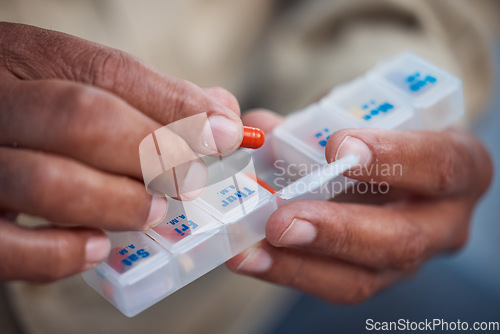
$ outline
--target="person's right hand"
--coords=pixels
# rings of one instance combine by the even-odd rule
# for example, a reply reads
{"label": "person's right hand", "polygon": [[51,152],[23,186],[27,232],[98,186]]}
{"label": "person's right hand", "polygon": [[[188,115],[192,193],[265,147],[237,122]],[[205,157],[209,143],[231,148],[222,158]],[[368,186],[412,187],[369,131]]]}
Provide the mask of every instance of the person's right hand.
{"label": "person's right hand", "polygon": [[[163,74],[128,54],[61,33],[19,24],[0,23],[0,254],[0,281],[18,279],[37,281],[51,281],[89,269],[105,259],[111,245],[102,230],[144,230],[160,222],[168,209],[164,198],[150,196],[143,185],[139,160],[139,143],[145,136],[164,125],[197,113],[206,111],[219,153],[228,154],[237,149],[242,139],[242,128],[237,101],[231,94],[220,88],[202,89],[186,81]],[[25,228],[15,224],[14,219],[19,212],[46,218],[57,225],[33,229]],[[192,154],[182,138],[171,132],[169,150],[173,155]],[[199,140],[202,153],[217,153],[203,143],[203,134],[198,138],[188,138],[192,141]],[[206,173],[190,173],[198,177],[198,182],[205,183]]]}

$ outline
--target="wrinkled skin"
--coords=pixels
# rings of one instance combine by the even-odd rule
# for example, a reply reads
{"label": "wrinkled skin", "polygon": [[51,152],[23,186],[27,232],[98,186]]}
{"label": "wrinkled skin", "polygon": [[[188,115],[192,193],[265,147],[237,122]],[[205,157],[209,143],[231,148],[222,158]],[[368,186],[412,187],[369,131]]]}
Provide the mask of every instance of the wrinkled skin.
{"label": "wrinkled skin", "polygon": [[[266,240],[230,260],[228,265],[233,271],[302,290],[332,302],[349,304],[361,302],[396,281],[414,273],[432,255],[458,250],[467,240],[473,211],[480,197],[485,193],[492,179],[492,163],[484,146],[470,133],[452,129],[441,132],[415,131],[396,131],[376,129],[346,129],[337,132],[327,141],[326,158],[329,163],[354,151],[364,153],[360,164],[344,174],[360,181],[389,185],[389,189],[382,187],[378,193],[354,194],[350,193],[340,196],[340,201],[303,201],[285,205],[273,213],[266,225]],[[242,119],[246,125],[261,127],[269,132],[283,120],[280,116],[263,110],[258,110],[246,114]],[[377,173],[374,167],[391,166],[396,164],[402,166],[393,173]],[[365,192],[364,187],[360,187],[360,192]]]}
{"label": "wrinkled skin", "polygon": [[[0,280],[22,279],[36,281],[51,281],[91,268],[106,258],[110,248],[109,241],[102,230],[124,231],[129,230],[144,230],[160,221],[167,211],[167,201],[159,197],[152,198],[146,191],[143,183],[139,159],[139,144],[143,138],[155,130],[176,120],[202,112],[227,119],[228,131],[215,131],[213,135],[220,153],[229,154],[241,144],[242,130],[239,107],[235,98],[222,88],[200,88],[191,83],[162,73],[128,54],[61,33],[19,24],[0,23],[0,251],[3,255],[0,264]],[[20,227],[13,222],[18,212],[43,217],[58,225],[34,229]],[[172,144],[166,148],[173,157],[183,152],[177,145]],[[171,133],[172,143],[182,142]]]}

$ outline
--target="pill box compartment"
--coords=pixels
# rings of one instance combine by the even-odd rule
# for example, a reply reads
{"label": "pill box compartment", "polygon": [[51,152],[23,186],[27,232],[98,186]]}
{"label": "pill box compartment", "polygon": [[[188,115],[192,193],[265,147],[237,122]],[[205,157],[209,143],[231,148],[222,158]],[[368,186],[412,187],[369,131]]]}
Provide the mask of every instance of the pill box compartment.
{"label": "pill box compartment", "polygon": [[208,173],[209,177],[207,186],[196,201],[197,205],[201,207],[224,224],[227,224],[238,220],[254,210],[260,203],[267,202],[270,196],[270,192],[259,186],[254,177],[256,173],[252,155],[244,151],[238,151],[232,155],[224,158],[208,166]]}
{"label": "pill box compartment", "polygon": [[142,311],[176,290],[179,285],[179,279],[173,257],[145,234],[140,232],[117,232],[108,234],[111,241],[112,249],[107,261],[103,262],[94,269],[82,274],[86,282],[127,316],[133,316]]}
{"label": "pill box compartment", "polygon": [[230,253],[232,257],[265,237],[265,225],[269,217],[276,208],[276,203],[272,196],[272,189],[263,185],[257,175],[253,154],[246,150],[241,150],[230,156],[224,158],[220,161],[209,166],[209,184],[197,200],[200,207],[219,220],[225,227],[229,243]]}
{"label": "pill box compartment", "polygon": [[459,119],[465,113],[464,106],[462,88],[460,80],[416,55],[411,53],[403,53],[378,65],[372,70],[368,72],[367,77],[370,82],[401,96],[409,102],[417,112],[419,123],[418,127],[430,130],[439,130]]}
{"label": "pill box compartment", "polygon": [[[346,180],[351,180],[341,175],[342,171],[352,167],[354,164],[350,158],[344,158],[330,164],[332,171],[338,170],[338,175],[329,181],[325,183],[318,189],[314,189],[314,182],[321,181],[316,179],[312,184],[302,178],[318,171],[328,164],[325,163],[321,164],[316,163],[309,165],[303,163],[295,168],[291,165],[287,165],[286,161],[276,158],[273,142],[277,139],[273,134],[269,135],[266,142],[263,147],[251,153],[255,163],[257,177],[264,182],[271,189],[273,193],[277,192],[276,197],[277,205],[280,206],[298,200],[327,200],[342,192],[348,185],[353,183]],[[282,193],[288,186],[292,186],[302,194],[292,199],[283,200]]]}
{"label": "pill box compartment", "polygon": [[389,129],[415,129],[418,125],[415,120],[413,107],[406,100],[377,86],[363,77],[352,81],[352,82],[338,86],[320,101],[319,105],[330,112],[334,112],[354,124],[353,128],[361,127],[365,127]]}
{"label": "pill box compartment", "polygon": [[325,151],[326,144],[331,135],[338,130],[345,128],[359,127],[359,124],[336,114],[323,107],[318,104],[314,105],[290,115],[286,118],[284,122],[274,129],[272,143],[275,160],[280,161],[290,170],[290,174],[298,173],[300,169],[313,168],[326,164]]}
{"label": "pill box compartment", "polygon": [[181,284],[184,285],[196,279],[215,267],[223,263],[223,259],[229,258],[229,252],[227,236],[223,231],[225,228],[222,223],[202,210],[193,202],[183,202],[169,199],[169,206],[167,215],[161,223],[147,232],[148,235],[173,254],[178,270]]}

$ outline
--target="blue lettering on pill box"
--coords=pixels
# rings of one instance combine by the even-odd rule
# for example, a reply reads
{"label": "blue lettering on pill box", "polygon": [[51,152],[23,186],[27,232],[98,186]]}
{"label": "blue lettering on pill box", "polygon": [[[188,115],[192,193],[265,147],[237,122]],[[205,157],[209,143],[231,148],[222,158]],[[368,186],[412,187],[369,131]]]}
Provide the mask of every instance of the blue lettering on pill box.
{"label": "blue lettering on pill box", "polygon": [[405,80],[406,86],[407,84],[407,89],[408,89],[413,92],[419,92],[430,85],[434,84],[437,82],[437,78],[435,76],[428,74],[430,75],[423,75],[418,71],[407,76]]}
{"label": "blue lettering on pill box", "polygon": [[128,253],[128,252],[127,248],[131,249],[135,249],[135,245],[131,244],[122,249],[118,251],[120,255],[124,255],[124,254]]}
{"label": "blue lettering on pill box", "polygon": [[178,223],[179,223],[180,220],[186,219],[186,216],[183,214],[180,215],[168,221],[169,224],[174,225]]}
{"label": "blue lettering on pill box", "polygon": [[175,231],[182,236],[184,236],[188,230],[194,230],[199,226],[192,220],[188,220],[187,222],[179,226],[181,227],[175,228]]}
{"label": "blue lettering on pill box", "polygon": [[322,147],[325,147],[330,136],[331,136],[332,132],[329,128],[322,128],[322,129],[316,132],[314,136],[317,145],[318,145]]}
{"label": "blue lettering on pill box", "polygon": [[167,223],[174,226],[175,227],[174,231],[178,234],[182,236],[184,236],[186,233],[191,234],[187,231],[196,229],[199,225],[192,220],[187,218],[185,214],[181,214],[168,221]]}
{"label": "blue lettering on pill box", "polygon": [[379,103],[376,100],[372,99],[366,103],[363,103],[360,107],[364,114],[361,117],[363,120],[368,121],[372,120],[380,115],[382,115],[388,112],[393,109],[394,109],[394,105],[393,104],[386,101]]}
{"label": "blue lettering on pill box", "polygon": [[150,256],[150,253],[144,249],[140,249],[136,250],[136,246],[133,244],[131,244],[117,251],[117,253],[121,256],[126,256],[125,258],[121,260],[121,263],[126,266],[131,266],[135,263]]}
{"label": "blue lettering on pill box", "polygon": [[131,266],[136,262],[140,260],[144,259],[150,256],[150,253],[143,249],[139,249],[136,253],[130,254],[127,258],[122,260],[122,263],[127,266]]}
{"label": "blue lettering on pill box", "polygon": [[221,207],[224,208],[235,202],[239,202],[240,199],[249,197],[255,193],[256,193],[256,190],[251,189],[247,187],[244,187],[240,190],[236,190],[236,187],[234,185],[230,185],[217,192],[218,195],[223,195],[224,197],[220,202]]}

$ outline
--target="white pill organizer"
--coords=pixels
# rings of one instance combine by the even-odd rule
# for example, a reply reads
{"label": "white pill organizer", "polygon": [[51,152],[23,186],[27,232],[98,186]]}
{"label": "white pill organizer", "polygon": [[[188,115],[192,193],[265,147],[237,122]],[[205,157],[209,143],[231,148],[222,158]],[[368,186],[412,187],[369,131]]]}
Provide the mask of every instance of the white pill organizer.
{"label": "white pill organizer", "polygon": [[[145,232],[109,232],[112,248],[108,260],[83,274],[86,282],[127,316],[134,316],[213,269],[265,237],[265,224],[272,213],[283,204],[302,199],[326,200],[341,192],[342,188],[327,187],[330,183],[345,184],[342,173],[358,162],[358,157],[350,155],[330,164],[326,162],[324,151],[328,138],[339,129],[372,127],[388,129],[427,130],[439,130],[458,120],[465,113],[461,80],[408,51],[381,63],[360,78],[336,87],[320,101],[290,115],[267,138],[263,147],[257,150],[240,149],[233,155],[216,161],[208,166],[209,183],[202,194],[195,201],[183,202],[169,198],[168,214],[161,224]],[[304,176],[299,173],[305,166],[310,173]]]}

